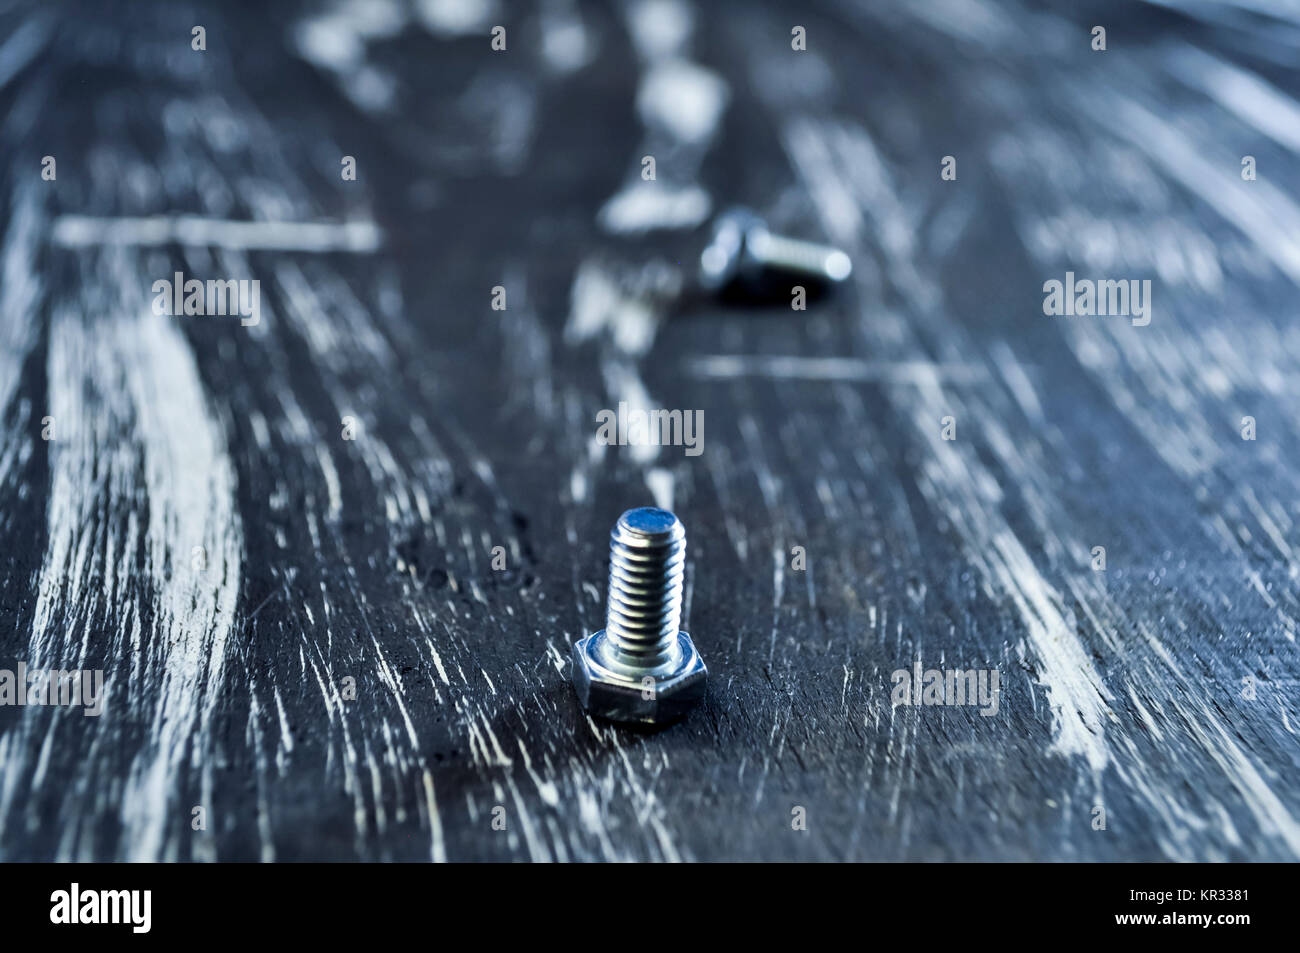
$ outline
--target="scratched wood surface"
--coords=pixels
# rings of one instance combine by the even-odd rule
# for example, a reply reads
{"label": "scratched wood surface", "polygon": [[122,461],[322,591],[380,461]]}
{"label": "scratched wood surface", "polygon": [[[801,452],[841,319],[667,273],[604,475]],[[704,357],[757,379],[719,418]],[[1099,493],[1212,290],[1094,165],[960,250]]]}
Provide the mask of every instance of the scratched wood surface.
{"label": "scratched wood surface", "polygon": [[[1300,613],[1300,332],[1294,320],[1300,272],[1300,21],[1246,3],[1038,5],[1002,0],[779,4],[347,2],[323,5],[0,4],[0,666],[103,669],[107,708],[0,707],[0,859],[354,860],[1295,859],[1300,853],[1296,621]],[[631,734],[585,718],[568,683],[568,646],[602,624],[609,529],[621,510],[653,501],[676,510],[689,532],[685,620],[712,672],[708,700],[686,722],[658,734]],[[792,233],[836,241],[856,263],[850,286],[801,313],[645,293],[689,264],[706,217],[739,201]],[[1043,282],[1063,275],[1152,279],[1151,322],[1043,315]],[[260,281],[260,322],[153,314],[151,283],[175,274]],[[703,449],[600,446],[595,414],[619,404],[704,411]],[[892,706],[891,672],[923,667],[997,670],[999,708]],[[806,26],[808,51],[791,51],[792,26]],[[1107,27],[1107,51],[1090,49],[1092,25]],[[507,27],[505,53],[489,48],[495,24]]]}

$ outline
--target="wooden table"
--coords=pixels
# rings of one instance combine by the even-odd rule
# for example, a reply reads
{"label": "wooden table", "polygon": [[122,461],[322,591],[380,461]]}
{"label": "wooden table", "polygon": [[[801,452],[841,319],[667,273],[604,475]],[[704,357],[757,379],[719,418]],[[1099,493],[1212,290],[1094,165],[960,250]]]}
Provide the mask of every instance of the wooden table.
{"label": "wooden table", "polygon": [[[71,706],[0,707],[0,859],[358,860],[1295,859],[1300,853],[1297,645],[1300,221],[1296,27],[1231,4],[1197,4],[1194,18],[1155,5],[825,2],[798,13],[756,4],[400,4],[315,8],[76,4],[11,8],[0,22],[0,667],[103,670],[107,704],[97,718]],[[708,699],[685,723],[650,735],[588,720],[569,685],[569,645],[603,625],[609,527],[626,507],[671,506],[689,532],[685,620],[711,670]],[[784,232],[840,244],[856,265],[848,286],[800,311],[662,293],[691,272],[710,215],[736,202],[756,207]],[[703,412],[700,446],[601,446],[595,417],[620,405]],[[1044,314],[1045,281],[1150,279],[1149,319]],[[155,314],[156,281],[258,280],[257,315]],[[896,671],[996,672],[998,706],[896,704]]]}

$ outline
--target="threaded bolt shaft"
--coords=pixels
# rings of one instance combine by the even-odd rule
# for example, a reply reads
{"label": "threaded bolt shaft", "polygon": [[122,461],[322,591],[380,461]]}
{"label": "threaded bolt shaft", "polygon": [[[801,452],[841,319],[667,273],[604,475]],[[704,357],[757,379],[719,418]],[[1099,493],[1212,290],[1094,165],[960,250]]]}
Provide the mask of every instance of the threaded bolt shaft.
{"label": "threaded bolt shaft", "polygon": [[684,527],[674,514],[651,506],[625,511],[611,532],[610,569],[606,623],[602,652],[605,663],[635,677],[673,671],[682,660],[678,635],[682,604],[686,542]]}
{"label": "threaded bolt shaft", "polygon": [[750,250],[756,260],[765,267],[789,274],[794,277],[808,277],[839,282],[851,273],[851,262],[844,252],[827,245],[785,237],[764,230],[751,236]]}

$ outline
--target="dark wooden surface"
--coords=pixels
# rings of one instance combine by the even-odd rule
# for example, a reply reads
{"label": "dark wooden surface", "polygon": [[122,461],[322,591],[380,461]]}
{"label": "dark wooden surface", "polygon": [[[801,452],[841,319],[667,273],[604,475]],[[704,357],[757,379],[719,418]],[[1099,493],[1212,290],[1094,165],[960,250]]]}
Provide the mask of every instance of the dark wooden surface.
{"label": "dark wooden surface", "polygon": [[[1295,859],[1300,852],[1297,648],[1300,213],[1299,24],[1229,3],[1194,3],[1188,16],[1155,5],[993,2],[753,4],[428,3],[367,6],[0,4],[0,663],[105,669],[109,700],[101,718],[59,708],[0,708],[0,858],[240,860]],[[687,625],[712,671],[708,701],[684,723],[655,735],[631,734],[586,719],[568,681],[568,646],[602,624],[609,527],[625,507],[670,505],[688,527]],[[791,231],[841,243],[857,265],[850,287],[802,312],[643,298],[636,279],[690,262],[702,214],[740,201]],[[703,454],[597,446],[594,415],[625,400],[705,412]],[[1044,316],[1042,282],[1065,273],[1153,280],[1152,322]],[[261,322],[151,314],[151,282],[175,273],[261,280]],[[890,673],[923,665],[999,670],[1003,692],[994,718],[963,707],[892,708]],[[656,156],[658,181],[635,192],[645,154]],[[507,26],[507,52],[489,49],[492,25]],[[1090,49],[1091,25],[1107,27],[1108,50]],[[807,27],[808,51],[789,49],[793,25]],[[940,181],[942,156],[957,157],[958,180]],[[1259,179],[1242,181],[1241,156],[1256,156]],[[341,156],[357,158],[357,181],[341,181]],[[57,157],[57,180],[41,181],[42,156]],[[190,49],[193,25],[206,27],[206,52]]]}

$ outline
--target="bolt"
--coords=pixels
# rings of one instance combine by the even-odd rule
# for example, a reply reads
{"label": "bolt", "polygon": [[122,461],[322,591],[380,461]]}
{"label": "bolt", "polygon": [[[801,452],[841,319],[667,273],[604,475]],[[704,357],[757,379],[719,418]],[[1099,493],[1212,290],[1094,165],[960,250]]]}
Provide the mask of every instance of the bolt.
{"label": "bolt", "polygon": [[686,540],[683,525],[670,511],[644,506],[624,512],[611,532],[609,587],[605,628],[577,642],[572,649],[573,683],[583,707],[592,714],[612,721],[663,724],[680,718],[705,695],[707,669],[688,634],[678,629],[681,613]]}
{"label": "bolt", "polygon": [[772,291],[779,280],[795,279],[818,285],[841,283],[851,274],[852,264],[846,253],[833,247],[774,234],[757,214],[745,208],[734,208],[722,214],[715,223],[711,240],[700,256],[700,283],[709,291],[720,291],[732,286],[751,292]]}

